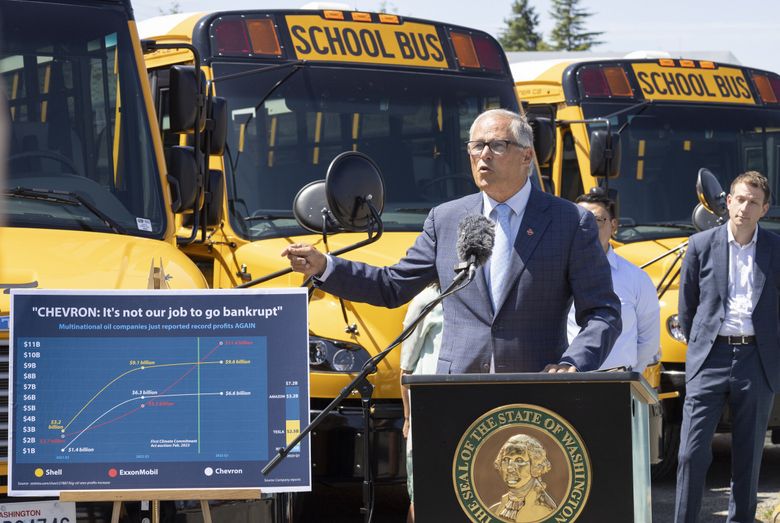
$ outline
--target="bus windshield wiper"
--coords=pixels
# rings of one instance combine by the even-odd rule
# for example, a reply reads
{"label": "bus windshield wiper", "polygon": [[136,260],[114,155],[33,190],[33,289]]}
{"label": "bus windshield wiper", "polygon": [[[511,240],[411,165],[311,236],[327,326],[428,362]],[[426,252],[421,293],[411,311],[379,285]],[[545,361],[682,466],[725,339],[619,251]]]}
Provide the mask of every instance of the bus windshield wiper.
{"label": "bus windshield wiper", "polygon": [[[638,111],[634,116],[638,116],[654,103],[652,100],[645,100],[603,116],[581,120],[558,120],[560,124],[584,123],[587,124],[601,124],[609,126],[610,119],[633,111]],[[618,128],[615,134],[621,134],[624,129],[633,121],[627,118],[625,123]]]}
{"label": "bus windshield wiper", "polygon": [[[295,67],[304,65],[306,62],[303,60],[298,60],[296,61],[257,68],[232,74],[226,75],[213,79],[212,82],[219,82],[256,74],[281,69],[288,67]],[[264,98],[267,98],[267,94]]]}
{"label": "bus windshield wiper", "polygon": [[294,215],[290,212],[278,211],[261,211],[253,214],[253,215],[242,218],[245,222],[262,221],[271,221],[279,219],[293,219]]}
{"label": "bus windshield wiper", "polygon": [[[243,77],[284,68],[291,67],[292,69],[275,83],[261,98],[247,118],[242,124],[245,128],[255,116],[257,111],[275,91],[291,77],[295,73],[302,68],[305,63],[302,59],[296,61],[254,69],[216,78],[211,82],[219,82]],[[235,176],[241,154],[240,148],[236,155],[235,163],[231,163],[231,169]]]}
{"label": "bus windshield wiper", "polygon": [[117,222],[78,193],[65,191],[24,187],[18,186],[6,190],[6,194],[12,196],[81,206],[89,211],[103,222],[108,227],[114,232],[118,234],[127,234],[126,230]]}
{"label": "bus windshield wiper", "polygon": [[[646,100],[630,106],[616,111],[610,114],[603,116],[604,119],[609,119],[633,111],[638,111],[633,116],[638,116],[644,112],[647,108],[653,104],[653,100]],[[632,120],[627,117],[625,123],[619,127],[616,133],[621,134],[623,130],[631,124]]]}

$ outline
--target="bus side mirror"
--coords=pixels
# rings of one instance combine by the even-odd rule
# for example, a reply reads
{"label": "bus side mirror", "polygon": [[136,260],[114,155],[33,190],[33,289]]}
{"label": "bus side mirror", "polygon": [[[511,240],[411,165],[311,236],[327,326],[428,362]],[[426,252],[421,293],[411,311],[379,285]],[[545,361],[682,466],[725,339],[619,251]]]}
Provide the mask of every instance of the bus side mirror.
{"label": "bus side mirror", "polygon": [[207,205],[206,224],[209,226],[218,226],[222,220],[223,212],[224,184],[222,171],[211,169],[209,173],[207,192]]}
{"label": "bus side mirror", "polygon": [[205,75],[201,72],[199,85],[194,66],[174,65],[170,69],[169,117],[170,121],[170,132],[181,133],[194,131],[199,113],[200,115],[199,129],[202,129],[205,122],[205,112],[201,110],[205,96]]}
{"label": "bus side mirror", "polygon": [[166,149],[165,154],[168,171],[168,178],[172,191],[172,211],[177,214],[194,207],[198,192],[198,169],[193,148],[189,146],[174,146]]}
{"label": "bus side mirror", "polygon": [[724,222],[711,212],[701,203],[697,203],[692,214],[692,222],[697,231],[701,231],[708,230],[722,224]]}
{"label": "bus side mirror", "polygon": [[[223,155],[226,143],[228,123],[228,117],[227,102],[225,98],[219,97],[213,97],[209,105],[208,118],[210,122],[210,131],[209,149],[208,154],[220,156]],[[208,152],[204,150],[204,153]]]}
{"label": "bus side mirror", "polygon": [[320,233],[331,234],[343,231],[343,229],[338,223],[328,208],[326,188],[326,184],[325,180],[318,180],[309,183],[299,190],[293,201],[293,213],[299,225],[308,230],[315,233]]}
{"label": "bus side mirror", "polygon": [[528,115],[528,122],[533,131],[533,146],[538,163],[541,165],[547,164],[551,160],[555,146],[555,130],[554,125],[551,119],[546,117],[541,117],[533,115]]}
{"label": "bus side mirror", "polygon": [[340,154],[333,159],[327,170],[325,186],[328,208],[337,222],[344,230],[356,232],[369,230],[379,221],[384,205],[384,184],[379,168],[371,158],[360,152],[348,151]]}
{"label": "bus side mirror", "polygon": [[619,135],[614,133],[608,133],[604,130],[593,130],[590,136],[590,166],[591,176],[596,177],[605,177],[614,178],[619,175],[620,159],[620,150]]}
{"label": "bus side mirror", "polygon": [[726,202],[726,194],[716,176],[708,168],[700,168],[697,175],[696,189],[698,200],[704,207],[708,211],[724,222],[728,217],[728,210]]}

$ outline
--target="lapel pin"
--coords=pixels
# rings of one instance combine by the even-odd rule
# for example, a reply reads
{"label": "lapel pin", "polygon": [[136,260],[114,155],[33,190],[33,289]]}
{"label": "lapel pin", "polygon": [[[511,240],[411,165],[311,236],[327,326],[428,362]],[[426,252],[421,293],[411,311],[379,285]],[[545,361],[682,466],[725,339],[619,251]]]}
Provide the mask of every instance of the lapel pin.
{"label": "lapel pin", "polygon": [[532,236],[534,233],[533,229],[532,228],[528,228],[526,232],[526,233],[528,236]]}

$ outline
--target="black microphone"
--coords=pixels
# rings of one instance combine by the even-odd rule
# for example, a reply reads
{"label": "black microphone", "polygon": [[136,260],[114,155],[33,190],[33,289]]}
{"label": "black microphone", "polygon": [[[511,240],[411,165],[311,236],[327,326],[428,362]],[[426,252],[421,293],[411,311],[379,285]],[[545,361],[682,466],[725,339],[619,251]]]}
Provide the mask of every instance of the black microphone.
{"label": "black microphone", "polygon": [[461,262],[455,267],[456,273],[468,268],[468,282],[473,279],[476,269],[487,261],[491,255],[494,243],[495,229],[494,222],[482,215],[467,215],[460,222],[458,226],[458,235],[456,246],[458,257]]}

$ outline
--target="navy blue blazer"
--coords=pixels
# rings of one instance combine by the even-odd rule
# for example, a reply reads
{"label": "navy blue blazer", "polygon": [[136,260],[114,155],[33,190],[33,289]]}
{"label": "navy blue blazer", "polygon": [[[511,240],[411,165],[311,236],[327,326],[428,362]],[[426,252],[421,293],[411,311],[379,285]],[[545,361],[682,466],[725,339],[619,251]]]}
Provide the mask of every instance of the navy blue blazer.
{"label": "navy blue blazer", "polygon": [[[609,265],[598,240],[597,225],[591,213],[569,202],[533,188],[518,232],[511,264],[512,274],[500,300],[497,312],[493,311],[484,268],[479,268],[472,284],[443,301],[444,327],[437,372],[442,374],[488,372],[492,353],[496,372],[538,372],[547,364],[563,362],[574,364],[580,371],[595,370],[602,363],[621,331],[620,303],[613,291]],[[458,263],[456,248],[458,225],[465,215],[482,214],[483,196],[477,193],[439,206],[431,210],[415,243],[396,265],[381,268],[334,258],[334,270],[322,285],[323,290],[350,300],[393,308],[406,303],[431,282],[436,281],[445,289],[453,280],[453,267]],[[574,299],[581,331],[569,347],[566,332],[567,314]]]}
{"label": "navy blue blazer", "polygon": [[[681,327],[688,340],[686,363],[686,381],[692,379],[700,370],[723,324],[728,293],[728,266],[729,258],[727,224],[691,236],[681,270],[678,314]],[[780,236],[758,227],[754,268],[754,293],[758,294],[752,317],[761,363],[768,382],[774,393],[780,391],[780,318],[778,304],[780,285]]]}

